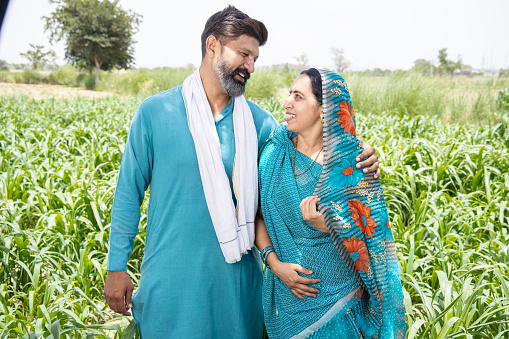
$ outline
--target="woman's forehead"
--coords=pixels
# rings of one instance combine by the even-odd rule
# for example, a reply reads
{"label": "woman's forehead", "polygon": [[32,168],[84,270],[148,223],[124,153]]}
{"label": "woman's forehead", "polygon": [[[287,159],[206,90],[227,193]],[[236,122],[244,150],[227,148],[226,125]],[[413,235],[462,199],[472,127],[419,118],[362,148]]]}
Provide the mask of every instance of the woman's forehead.
{"label": "woman's forehead", "polygon": [[311,92],[311,82],[309,77],[305,74],[302,74],[297,77],[292,85],[291,92],[295,91],[312,93]]}

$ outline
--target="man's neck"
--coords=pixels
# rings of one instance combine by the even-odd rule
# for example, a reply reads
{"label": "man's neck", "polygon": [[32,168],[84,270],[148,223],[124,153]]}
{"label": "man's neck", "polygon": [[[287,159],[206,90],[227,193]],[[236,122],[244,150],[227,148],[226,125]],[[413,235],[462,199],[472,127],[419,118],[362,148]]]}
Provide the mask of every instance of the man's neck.
{"label": "man's neck", "polygon": [[211,67],[207,67],[202,64],[200,68],[200,75],[209,104],[212,111],[213,116],[214,120],[217,120],[226,106],[230,103],[231,97],[227,95],[223,88],[215,71]]}

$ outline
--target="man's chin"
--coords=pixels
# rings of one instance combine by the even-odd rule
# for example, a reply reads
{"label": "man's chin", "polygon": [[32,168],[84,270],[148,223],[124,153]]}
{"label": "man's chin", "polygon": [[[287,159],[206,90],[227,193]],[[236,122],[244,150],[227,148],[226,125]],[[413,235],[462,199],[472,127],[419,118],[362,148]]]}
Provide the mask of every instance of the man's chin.
{"label": "man's chin", "polygon": [[233,91],[227,91],[227,94],[232,97],[237,97],[243,95],[245,92],[245,88],[241,89],[243,90],[237,89]]}

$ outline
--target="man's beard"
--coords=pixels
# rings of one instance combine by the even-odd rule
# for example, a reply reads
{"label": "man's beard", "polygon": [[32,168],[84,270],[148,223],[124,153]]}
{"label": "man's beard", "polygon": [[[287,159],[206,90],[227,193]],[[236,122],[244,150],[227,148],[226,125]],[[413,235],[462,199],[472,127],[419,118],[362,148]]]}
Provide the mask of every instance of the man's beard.
{"label": "man's beard", "polygon": [[[243,94],[245,90],[245,85],[247,81],[250,77],[250,73],[244,68],[239,67],[234,70],[232,65],[228,63],[228,61],[224,59],[222,53],[218,62],[215,67],[217,73],[221,84],[223,88],[228,95],[232,97],[237,97]],[[237,74],[242,74],[244,77],[244,82],[239,82],[233,78]]]}

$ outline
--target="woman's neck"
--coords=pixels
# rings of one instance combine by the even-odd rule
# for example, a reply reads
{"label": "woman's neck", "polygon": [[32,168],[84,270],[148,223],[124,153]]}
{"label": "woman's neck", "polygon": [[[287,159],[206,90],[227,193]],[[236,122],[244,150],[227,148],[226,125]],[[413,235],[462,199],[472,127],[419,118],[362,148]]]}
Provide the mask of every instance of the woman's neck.
{"label": "woman's neck", "polygon": [[323,165],[323,131],[322,130],[312,133],[300,133],[292,139],[294,145],[299,152],[305,155],[310,158],[315,159],[317,163]]}
{"label": "woman's neck", "polygon": [[323,133],[322,129],[317,131],[309,131],[300,133],[293,139],[294,143],[298,145],[298,151],[308,156],[313,154],[321,150],[323,146]]}

